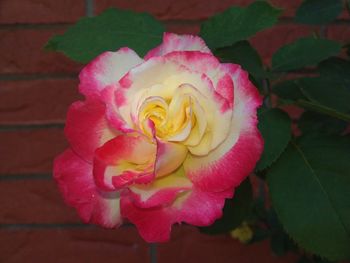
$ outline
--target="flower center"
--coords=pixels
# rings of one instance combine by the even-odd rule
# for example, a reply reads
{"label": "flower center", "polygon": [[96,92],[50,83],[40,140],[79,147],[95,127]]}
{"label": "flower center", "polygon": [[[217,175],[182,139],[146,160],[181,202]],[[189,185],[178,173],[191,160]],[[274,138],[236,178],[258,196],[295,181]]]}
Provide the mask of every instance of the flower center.
{"label": "flower center", "polygon": [[182,94],[176,95],[169,101],[165,100],[164,98],[155,96],[146,98],[141,105],[138,112],[139,128],[146,134],[152,137],[152,127],[150,127],[150,120],[153,124],[155,133],[158,138],[166,139],[168,141],[183,141],[190,135],[192,127],[196,124],[196,119],[192,109],[192,102],[193,100],[189,94]]}

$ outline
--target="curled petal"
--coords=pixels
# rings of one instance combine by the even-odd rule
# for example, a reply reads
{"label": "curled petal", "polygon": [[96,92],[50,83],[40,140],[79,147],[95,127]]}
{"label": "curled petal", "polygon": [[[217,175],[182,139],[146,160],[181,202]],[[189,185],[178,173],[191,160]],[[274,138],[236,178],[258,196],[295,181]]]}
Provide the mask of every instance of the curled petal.
{"label": "curled petal", "polygon": [[[195,155],[207,155],[211,150],[215,148],[227,137],[231,123],[232,115],[232,107],[226,108],[228,102],[216,93],[213,89],[211,81],[204,76],[201,76],[200,80],[193,77],[191,81],[194,85],[190,84],[183,84],[179,86],[174,95],[182,96],[189,95],[192,97],[192,108],[196,121],[189,137],[183,143],[187,145],[190,152]],[[196,88],[197,86],[202,88],[200,90]],[[224,107],[225,111],[220,110]]]}
{"label": "curled petal", "polygon": [[256,109],[261,105],[262,101],[260,96],[249,80],[246,72],[238,69],[232,77],[235,85],[235,93],[234,108],[229,136],[215,149],[206,156],[197,156],[189,155],[184,163],[185,170],[187,175],[195,185],[206,191],[213,192],[219,192],[239,185],[244,178],[253,170],[256,163],[260,157],[263,147],[263,140],[257,128],[257,124]]}
{"label": "curled petal", "polygon": [[168,142],[164,142],[160,140],[157,140],[157,152],[155,172],[157,177],[164,176],[162,175],[167,175],[176,170],[182,164],[185,159],[187,155],[187,147],[181,144],[177,143]]}
{"label": "curled petal", "polygon": [[120,213],[120,203],[119,192],[109,192],[109,193],[98,190],[95,185],[92,173],[92,166],[79,157],[71,150],[67,150],[56,158],[54,164],[54,177],[64,198],[66,203],[76,208],[83,221],[87,223],[89,222],[107,227],[114,227],[118,226],[123,222]]}
{"label": "curled petal", "polygon": [[68,111],[65,128],[64,132],[71,146],[76,153],[87,161],[92,163],[95,149],[99,147],[112,138],[116,136],[118,132],[109,126],[105,117],[105,105],[99,101],[90,99],[84,102],[80,101],[73,103],[70,107]]}
{"label": "curled petal", "polygon": [[122,188],[133,183],[146,183],[151,181],[154,176],[154,165],[156,153],[156,145],[150,142],[145,136],[132,135],[120,135],[107,142],[101,147],[96,150],[95,154],[93,172],[96,183],[100,188],[109,191]]}
{"label": "curled petal", "polygon": [[123,97],[123,103],[117,103],[118,110],[123,119],[129,126],[133,126],[135,121],[133,118],[133,113],[137,112],[138,107],[142,105],[143,101],[149,97],[161,97],[165,99],[171,98],[176,87],[168,87],[164,81],[170,76],[175,75],[181,72],[181,67],[173,63],[168,63],[161,57],[156,57],[158,58],[151,59],[132,69],[120,80],[117,89],[118,97]]}
{"label": "curled petal", "polygon": [[[119,92],[125,99],[126,103],[118,107],[120,114],[125,121],[131,125],[135,122],[133,113],[142,103],[140,100],[151,97],[161,97],[165,100],[170,101],[176,97],[176,93],[181,93],[181,96],[190,96],[198,102],[197,112],[204,108],[204,114],[206,121],[201,121],[199,129],[207,127],[206,132],[199,130],[199,134],[204,134],[204,141],[197,145],[194,145],[196,140],[192,137],[189,141],[189,150],[196,155],[205,155],[214,148],[218,146],[227,136],[230,125],[233,107],[233,103],[229,101],[216,91],[211,80],[204,74],[194,71],[189,70],[186,66],[176,63],[171,58],[157,57],[148,60],[141,65],[132,69],[120,82]],[[232,81],[221,81],[228,85],[224,87],[233,89],[233,82]],[[186,129],[183,129],[184,132],[179,135],[190,135],[185,133]],[[233,95],[227,97],[232,99]],[[127,77],[127,81],[122,80]],[[191,127],[188,125],[183,128]],[[204,119],[199,117],[200,121]],[[169,140],[173,140],[171,136]],[[177,141],[180,139],[175,137]],[[184,140],[188,138],[183,137]]]}
{"label": "curled petal", "polygon": [[[181,64],[186,66],[189,70],[200,73],[205,74],[210,80],[213,84],[214,90],[222,97],[227,100],[228,104],[232,107],[233,99],[233,88],[232,81],[226,71],[222,66],[217,58],[211,54],[199,52],[192,52],[186,51],[180,52],[176,51],[170,53],[165,56],[167,60],[169,60],[177,64]],[[238,68],[241,66],[230,64],[234,68]]]}
{"label": "curled petal", "polygon": [[147,208],[159,206],[166,206],[172,203],[179,194],[192,188],[192,184],[189,179],[185,177],[184,171],[182,167],[181,167],[175,171],[167,176],[157,178],[152,182],[148,184],[144,185],[133,185],[129,187],[130,191],[130,195],[135,205],[142,208]]}
{"label": "curled petal", "polygon": [[145,57],[145,60],[155,56],[163,56],[170,52],[177,51],[200,51],[204,53],[212,54],[210,50],[205,43],[200,37],[191,35],[179,35],[165,32],[163,36],[163,40],[162,44],[148,52]]}
{"label": "curled petal", "polygon": [[115,52],[108,51],[103,53],[96,58],[86,66],[82,70],[79,75],[80,82],[79,89],[81,93],[89,97],[98,97],[100,93],[105,87],[118,82],[121,77],[127,73],[130,69],[144,61],[132,50],[128,48],[122,48]]}

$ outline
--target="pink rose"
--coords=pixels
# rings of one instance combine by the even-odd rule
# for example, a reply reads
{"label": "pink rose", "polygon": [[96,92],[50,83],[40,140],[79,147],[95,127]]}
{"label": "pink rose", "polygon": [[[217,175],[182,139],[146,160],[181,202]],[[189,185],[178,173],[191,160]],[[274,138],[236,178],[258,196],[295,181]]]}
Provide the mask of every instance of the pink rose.
{"label": "pink rose", "polygon": [[82,220],[111,228],[119,226],[126,220],[134,224],[147,242],[160,242],[169,240],[172,224],[183,222],[198,226],[208,226],[221,216],[225,199],[233,196],[234,190],[254,168],[263,148],[263,142],[257,127],[256,109],[261,103],[261,97],[248,78],[248,74],[235,64],[222,64],[215,58],[200,37],[165,33],[162,44],[151,51],[142,59],[130,48],[122,48],[115,52],[104,52],[81,70],[79,90],[87,99],[72,104],[68,112],[65,134],[71,146],[54,161],[54,176],[67,203],[76,208]]}

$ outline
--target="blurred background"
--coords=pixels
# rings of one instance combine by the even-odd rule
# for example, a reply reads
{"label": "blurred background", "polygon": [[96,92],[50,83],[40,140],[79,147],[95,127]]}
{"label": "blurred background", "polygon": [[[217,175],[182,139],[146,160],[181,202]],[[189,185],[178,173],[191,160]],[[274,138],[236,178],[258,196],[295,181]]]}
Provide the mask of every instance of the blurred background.
{"label": "blurred background", "polygon": [[[244,6],[254,1],[249,0],[61,0],[0,0],[0,262],[151,262],[149,245],[143,241],[133,227],[125,227],[115,230],[106,230],[82,224],[73,209],[65,205],[52,178],[52,163],[55,156],[68,146],[63,134],[66,110],[72,102],[81,98],[77,91],[77,75],[82,66],[71,61],[61,54],[43,51],[43,47],[50,37],[58,33],[62,33],[81,17],[97,15],[107,8],[112,7],[150,13],[165,23],[167,30],[176,33],[198,34],[201,21],[234,5]],[[173,227],[173,232],[171,242],[157,245],[157,262],[237,262],[241,263],[260,262],[296,262],[297,257],[290,253],[280,258],[271,252],[269,241],[248,245],[244,245],[229,235],[211,236],[200,233],[194,226]],[[271,3],[285,10],[278,26],[259,33],[250,40],[268,65],[272,54],[281,46],[303,36],[310,36],[316,27],[294,24],[292,18],[296,9],[300,4],[301,0],[272,0]],[[332,25],[322,28],[322,33],[329,38],[345,42],[350,40],[350,27],[344,19],[346,15],[345,11]],[[298,111],[291,111],[293,119],[298,117]],[[302,75],[308,72],[298,72]]]}

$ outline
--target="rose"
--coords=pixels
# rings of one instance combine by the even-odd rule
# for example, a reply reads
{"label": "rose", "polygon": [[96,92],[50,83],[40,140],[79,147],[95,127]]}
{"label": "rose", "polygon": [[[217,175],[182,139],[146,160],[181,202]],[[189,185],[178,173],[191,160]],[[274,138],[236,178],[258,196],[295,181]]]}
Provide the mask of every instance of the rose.
{"label": "rose", "polygon": [[168,241],[172,224],[184,222],[198,226],[208,226],[221,216],[225,198],[232,198],[234,190],[253,169],[262,152],[263,142],[257,128],[256,108],[261,104],[261,98],[248,78],[248,74],[235,64],[221,64],[211,53],[201,38],[194,36],[165,33],[162,44],[149,52],[143,60],[130,48],[122,48],[116,52],[106,52],[97,57],[81,71],[79,90],[87,99],[72,104],[68,112],[65,133],[71,147],[56,159],[54,165],[54,176],[67,203],[76,208],[81,218],[85,221],[108,227],[117,227],[125,220],[133,222],[146,242]]}

